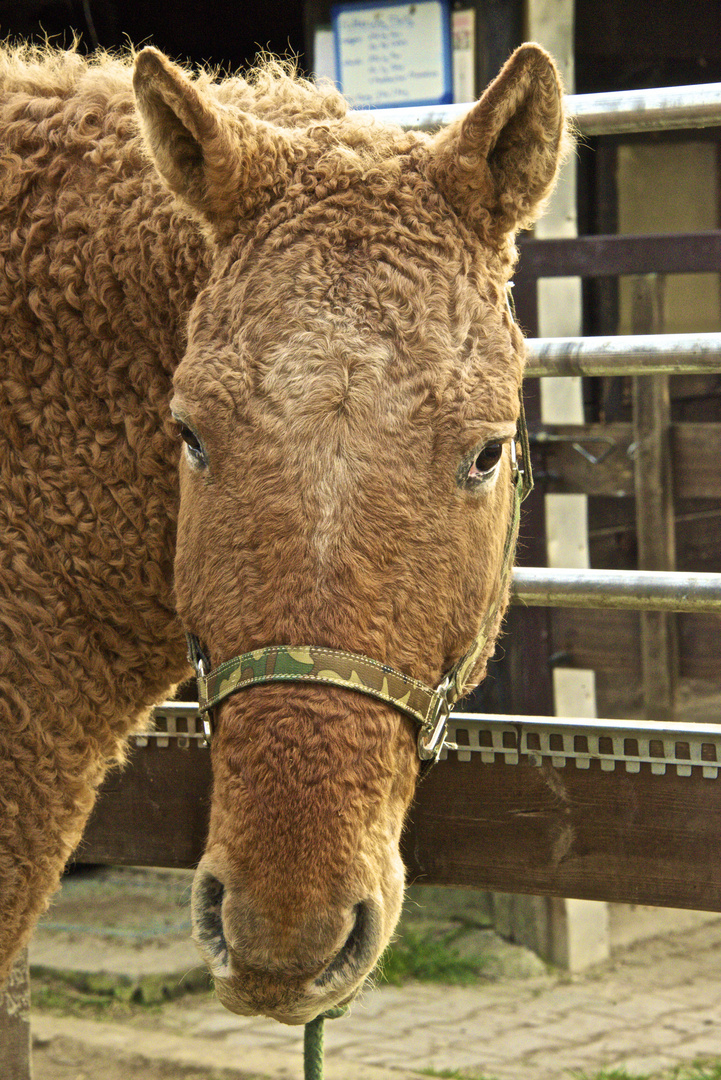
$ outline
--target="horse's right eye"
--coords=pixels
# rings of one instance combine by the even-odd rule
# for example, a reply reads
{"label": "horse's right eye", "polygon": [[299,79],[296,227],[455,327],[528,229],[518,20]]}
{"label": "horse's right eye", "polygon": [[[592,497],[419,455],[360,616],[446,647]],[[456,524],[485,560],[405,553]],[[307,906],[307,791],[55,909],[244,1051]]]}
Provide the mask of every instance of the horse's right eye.
{"label": "horse's right eye", "polygon": [[504,442],[500,440],[493,440],[480,449],[469,470],[467,476],[468,480],[475,481],[482,481],[488,479],[494,472],[502,457]]}
{"label": "horse's right eye", "polygon": [[192,429],[182,422],[178,422],[178,428],[179,434],[186,446],[186,452],[191,464],[203,468],[207,466],[207,461],[205,452],[199,438]]}

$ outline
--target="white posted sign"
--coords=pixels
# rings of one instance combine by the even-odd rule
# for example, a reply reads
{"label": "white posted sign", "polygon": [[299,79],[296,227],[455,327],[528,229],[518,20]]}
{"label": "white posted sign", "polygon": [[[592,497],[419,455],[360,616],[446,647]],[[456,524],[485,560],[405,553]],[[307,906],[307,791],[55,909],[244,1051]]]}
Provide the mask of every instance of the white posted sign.
{"label": "white posted sign", "polygon": [[448,103],[453,100],[449,3],[445,0],[421,0],[414,4],[342,3],[332,8],[338,79],[343,93],[355,107],[389,107]]}

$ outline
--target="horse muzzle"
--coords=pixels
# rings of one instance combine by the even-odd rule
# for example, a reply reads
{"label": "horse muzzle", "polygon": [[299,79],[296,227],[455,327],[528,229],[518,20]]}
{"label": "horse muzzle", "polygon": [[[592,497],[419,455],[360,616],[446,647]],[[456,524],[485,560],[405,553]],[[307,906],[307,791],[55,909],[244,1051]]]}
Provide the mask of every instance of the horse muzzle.
{"label": "horse muzzle", "polygon": [[214,978],[218,998],[227,1009],[242,1015],[264,1015],[288,1024],[304,1024],[334,1006],[346,1004],[358,993],[375,966],[384,945],[382,904],[371,898],[323,906],[309,906],[292,919],[263,907],[236,883],[231,885],[216,863],[205,856],[197,869],[192,896],[193,937]]}

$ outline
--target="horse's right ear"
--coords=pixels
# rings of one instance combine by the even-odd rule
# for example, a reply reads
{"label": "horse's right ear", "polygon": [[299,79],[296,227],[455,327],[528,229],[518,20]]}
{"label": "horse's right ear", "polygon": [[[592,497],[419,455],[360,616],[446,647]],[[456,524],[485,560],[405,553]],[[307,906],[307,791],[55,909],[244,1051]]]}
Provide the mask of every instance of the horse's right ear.
{"label": "horse's right ear", "polygon": [[564,112],[562,84],[553,60],[539,45],[528,43],[517,49],[479,100],[464,117],[441,131],[429,145],[428,173],[461,217],[485,239],[496,246],[503,245],[520,228],[529,227],[539,215],[556,179],[559,164],[569,143]]}
{"label": "horse's right ear", "polygon": [[146,142],[158,171],[172,191],[211,224],[218,235],[234,233],[242,219],[252,218],[279,195],[287,183],[291,153],[289,142],[278,129],[245,113],[222,106],[155,48],[146,47],[135,58],[133,82],[137,106]]}

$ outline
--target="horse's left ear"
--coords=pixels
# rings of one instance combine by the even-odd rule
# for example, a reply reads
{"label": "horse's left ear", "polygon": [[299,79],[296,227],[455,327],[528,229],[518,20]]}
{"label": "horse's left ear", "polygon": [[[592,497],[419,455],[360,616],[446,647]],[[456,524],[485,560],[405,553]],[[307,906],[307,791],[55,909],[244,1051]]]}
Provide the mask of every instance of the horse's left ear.
{"label": "horse's left ear", "polygon": [[539,45],[528,43],[518,48],[469,113],[440,132],[430,143],[428,172],[462,218],[489,242],[498,245],[520,228],[529,227],[540,214],[545,200],[551,192],[567,142],[562,83],[553,60]]}
{"label": "horse's left ear", "polygon": [[255,215],[279,195],[287,183],[291,153],[289,142],[277,128],[240,111],[225,108],[158,50],[148,46],[136,55],[133,80],[136,102],[146,142],[157,169],[170,188],[213,227],[218,235],[235,231],[239,222]]}

